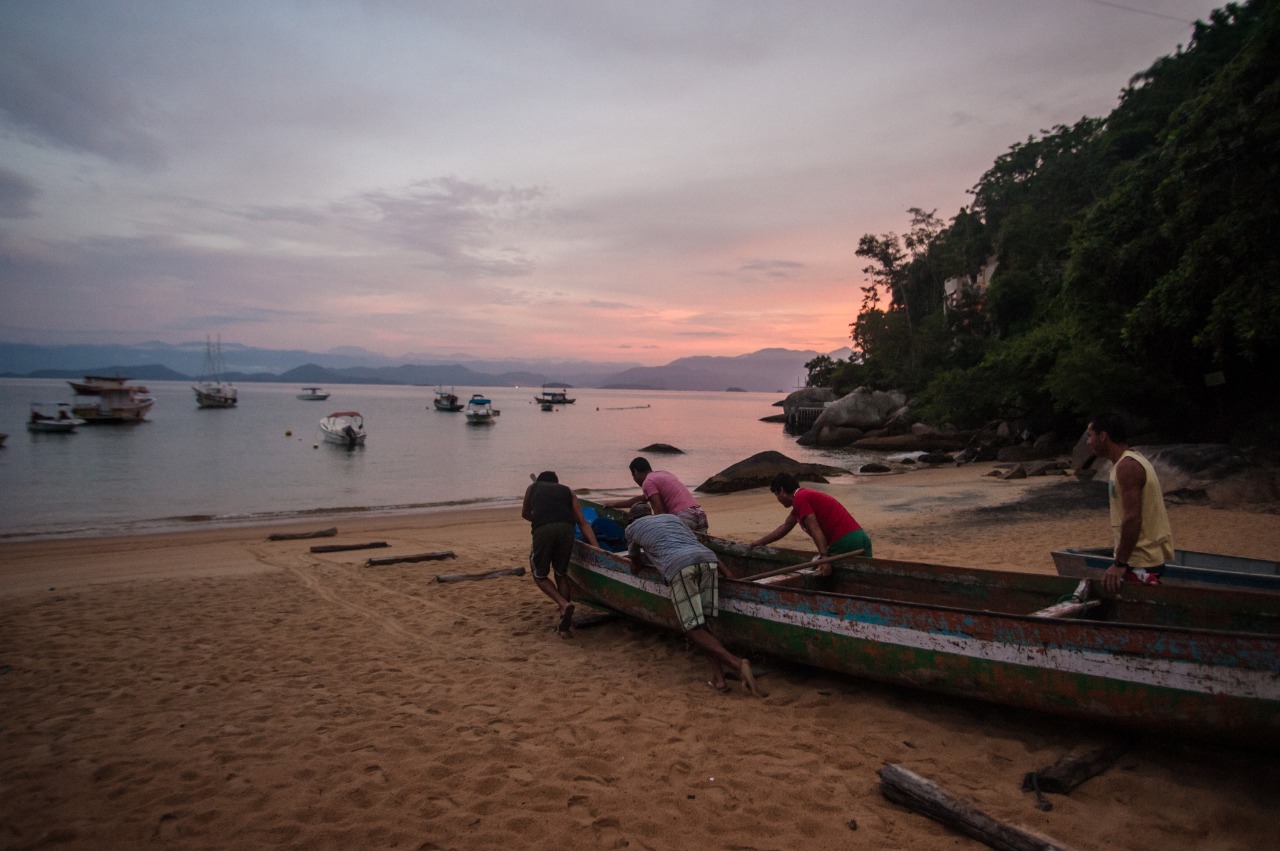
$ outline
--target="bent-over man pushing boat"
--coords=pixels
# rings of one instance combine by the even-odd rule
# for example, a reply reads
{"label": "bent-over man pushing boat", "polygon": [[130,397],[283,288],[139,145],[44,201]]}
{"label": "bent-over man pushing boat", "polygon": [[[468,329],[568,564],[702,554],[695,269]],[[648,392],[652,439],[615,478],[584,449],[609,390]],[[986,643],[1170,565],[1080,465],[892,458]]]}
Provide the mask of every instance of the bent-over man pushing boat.
{"label": "bent-over man pushing boat", "polygon": [[624,530],[634,571],[649,566],[659,571],[670,590],[670,596],[685,636],[710,660],[712,673],[709,685],[721,692],[730,690],[726,680],[726,668],[736,673],[747,691],[759,697],[766,696],[755,680],[749,661],[736,656],[726,649],[710,630],[707,619],[718,614],[718,559],[715,553],[703,545],[683,521],[671,514],[654,515],[648,502],[638,502],[629,509],[630,522]]}

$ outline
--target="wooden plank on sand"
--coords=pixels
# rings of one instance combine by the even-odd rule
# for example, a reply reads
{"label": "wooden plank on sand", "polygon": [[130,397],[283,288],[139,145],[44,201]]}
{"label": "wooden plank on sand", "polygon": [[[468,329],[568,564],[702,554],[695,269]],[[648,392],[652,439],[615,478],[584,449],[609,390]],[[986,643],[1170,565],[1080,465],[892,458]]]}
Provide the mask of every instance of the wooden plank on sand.
{"label": "wooden plank on sand", "polygon": [[363,549],[389,547],[388,543],[383,541],[343,545],[332,545],[312,546],[309,552],[316,553],[324,553]]}
{"label": "wooden plank on sand", "polygon": [[1077,747],[1051,765],[1026,775],[1023,782],[1023,791],[1032,791],[1068,794],[1081,784],[1111,767],[1127,751],[1127,744],[1124,740],[1114,739]]}
{"label": "wooden plank on sand", "polygon": [[275,533],[268,536],[268,540],[273,541],[304,539],[312,538],[331,537],[336,536],[338,531],[336,526],[326,529],[309,532],[295,533]]}
{"label": "wooden plank on sand", "polygon": [[500,569],[478,574],[450,574],[437,576],[436,581],[442,583],[450,583],[475,580],[481,580],[505,576],[519,576],[525,573],[525,567],[513,567]]}
{"label": "wooden plank on sand", "polygon": [[896,764],[889,764],[878,770],[881,781],[880,792],[889,800],[912,809],[1001,851],[1065,851],[1068,847],[1037,833],[1002,823],[984,814],[965,802],[950,795],[934,783]]}
{"label": "wooden plank on sand", "polygon": [[406,563],[457,558],[453,551],[439,551],[412,555],[371,558],[365,562],[365,566],[380,566],[401,563]]}

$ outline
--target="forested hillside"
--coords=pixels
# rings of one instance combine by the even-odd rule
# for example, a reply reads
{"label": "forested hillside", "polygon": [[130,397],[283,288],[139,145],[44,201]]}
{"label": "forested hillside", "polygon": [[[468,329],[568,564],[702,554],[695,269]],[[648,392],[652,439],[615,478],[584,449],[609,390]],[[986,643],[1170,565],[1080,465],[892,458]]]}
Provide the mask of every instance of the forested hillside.
{"label": "forested hillside", "polygon": [[[1036,429],[1078,428],[1091,410],[1110,406],[1130,413],[1138,425],[1192,438],[1276,439],[1280,330],[1280,0],[1228,4],[1196,27],[1191,43],[1134,77],[1112,114],[1054,128],[1009,148],[972,188],[973,202],[948,221],[915,208],[906,234],[863,235],[856,251],[869,262],[862,311],[850,328],[856,351],[848,362],[819,358],[809,364],[811,382],[846,392],[858,386],[906,390],[914,400],[917,418],[972,426],[997,417],[1026,417]],[[996,261],[989,283],[980,278]]]}

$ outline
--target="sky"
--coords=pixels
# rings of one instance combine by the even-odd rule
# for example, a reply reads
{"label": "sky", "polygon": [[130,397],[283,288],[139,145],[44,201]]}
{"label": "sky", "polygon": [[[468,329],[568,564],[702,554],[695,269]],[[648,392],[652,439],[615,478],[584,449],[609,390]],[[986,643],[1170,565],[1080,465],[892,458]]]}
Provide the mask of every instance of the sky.
{"label": "sky", "polygon": [[5,0],[0,5],[0,342],[36,344],[186,342],[218,337],[226,344],[318,351],[357,346],[392,357],[410,354],[565,358],[654,365],[691,355],[735,356],[770,347],[824,351],[846,347],[866,282],[855,246],[863,234],[903,233],[916,206],[949,221],[998,155],[1046,129],[1111,112],[1131,77],[1190,41],[1194,23],[1222,4],[1193,0],[644,0],[458,0],[149,0]]}

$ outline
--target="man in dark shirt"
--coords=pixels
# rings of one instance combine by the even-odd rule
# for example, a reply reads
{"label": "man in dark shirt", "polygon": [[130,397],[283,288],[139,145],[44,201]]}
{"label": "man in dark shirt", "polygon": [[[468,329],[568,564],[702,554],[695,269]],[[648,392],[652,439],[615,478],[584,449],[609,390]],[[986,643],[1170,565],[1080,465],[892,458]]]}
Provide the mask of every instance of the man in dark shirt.
{"label": "man in dark shirt", "polygon": [[[581,529],[584,538],[591,546],[598,546],[593,530],[585,519],[578,499],[568,487],[559,483],[556,472],[544,470],[525,491],[522,507],[522,517],[531,522],[531,539],[530,566],[535,584],[556,603],[560,613],[557,631],[562,638],[570,638],[574,606],[570,599],[570,587],[567,570],[574,543],[574,525]],[[549,576],[553,569],[556,577],[553,583]]]}

